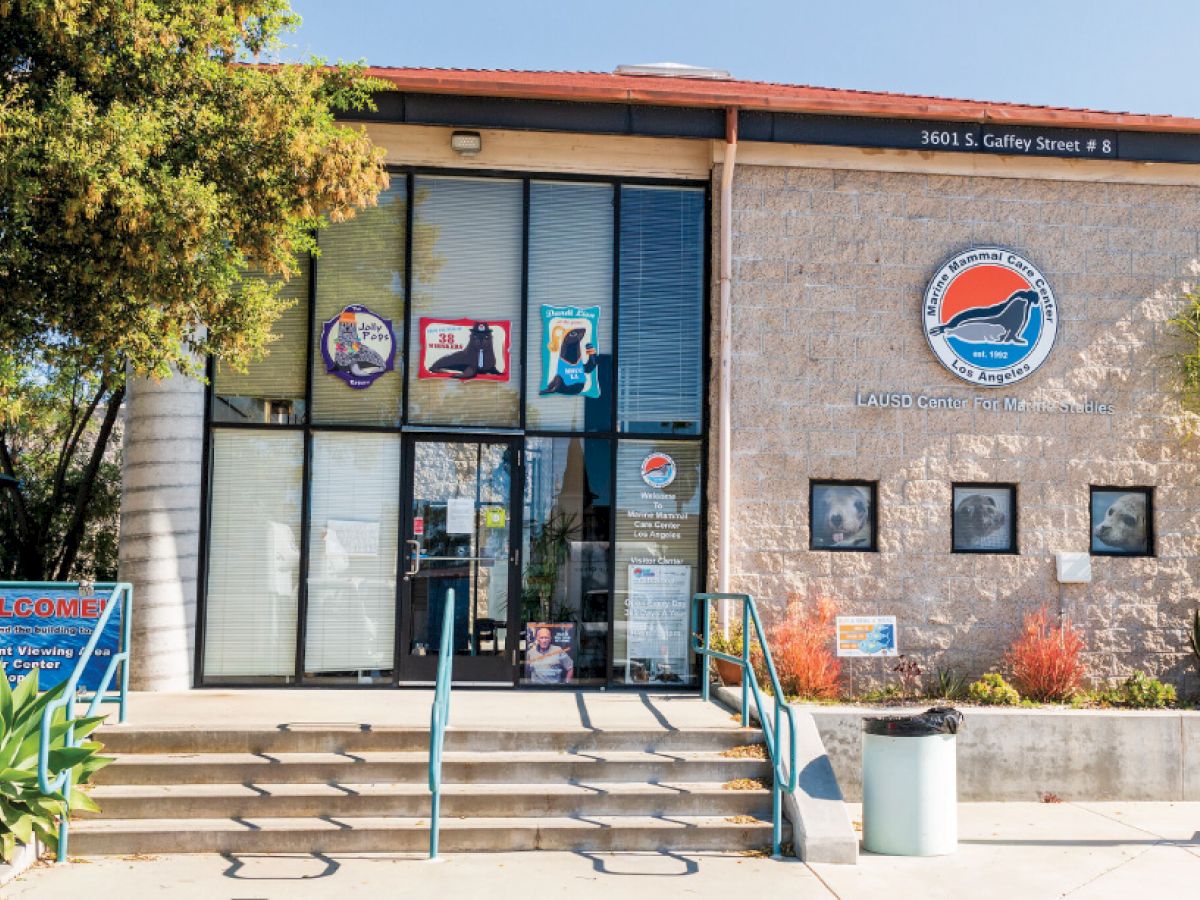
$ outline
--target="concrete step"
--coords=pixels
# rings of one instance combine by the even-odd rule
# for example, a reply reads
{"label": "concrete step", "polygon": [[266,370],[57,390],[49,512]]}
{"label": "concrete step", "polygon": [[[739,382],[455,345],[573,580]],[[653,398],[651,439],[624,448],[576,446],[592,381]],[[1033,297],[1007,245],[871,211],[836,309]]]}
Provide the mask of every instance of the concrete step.
{"label": "concrete step", "polygon": [[[236,729],[190,728],[158,728],[127,726],[107,726],[97,733],[109,753],[124,754],[213,753],[293,753],[428,752],[429,729],[395,727],[302,725]],[[606,730],[577,728],[528,731],[513,729],[457,729],[452,727],[446,731],[446,750],[505,752],[638,749],[645,750],[723,750],[737,745],[762,742],[761,730],[735,728],[639,729]]]}
{"label": "concrete step", "polygon": [[[294,753],[272,754],[230,753],[177,754],[137,754],[119,757],[95,776],[95,783],[128,785],[336,783],[345,784],[386,783],[423,783],[429,775],[426,752],[362,752],[358,753]],[[724,783],[735,778],[769,778],[769,764],[762,760],[724,757],[715,752],[598,750],[571,753],[539,752],[446,752],[443,759],[443,783],[489,783],[692,782]]]}
{"label": "concrete step", "polygon": [[[300,817],[245,819],[83,819],[72,824],[71,853],[79,856],[145,853],[242,853],[427,852],[429,836],[429,819],[388,817],[320,818]],[[755,849],[771,845],[771,825],[767,819],[730,821],[730,817],[694,816],[598,816],[583,818],[564,817],[443,819],[440,840],[444,852],[552,850],[570,851],[707,850]]]}
{"label": "concrete step", "polygon": [[[173,819],[317,817],[422,817],[430,814],[430,795],[426,784],[280,784],[98,785],[91,789],[91,795],[101,807],[101,813],[84,817],[111,819]],[[444,816],[494,818],[645,815],[654,816],[722,816],[753,815],[769,818],[772,804],[769,790],[728,790],[715,783],[604,783],[578,784],[445,784],[441,804]]]}

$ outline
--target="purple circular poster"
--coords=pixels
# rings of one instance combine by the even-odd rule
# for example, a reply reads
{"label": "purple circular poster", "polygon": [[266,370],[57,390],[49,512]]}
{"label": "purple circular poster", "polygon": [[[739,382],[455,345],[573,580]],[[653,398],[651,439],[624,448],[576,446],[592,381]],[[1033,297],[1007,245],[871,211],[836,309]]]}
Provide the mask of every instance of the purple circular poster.
{"label": "purple circular poster", "polygon": [[340,313],[324,323],[320,345],[327,372],[343,379],[353,388],[364,389],[385,373],[393,370],[396,350],[391,321],[374,313],[363,305],[351,305],[344,308]]}

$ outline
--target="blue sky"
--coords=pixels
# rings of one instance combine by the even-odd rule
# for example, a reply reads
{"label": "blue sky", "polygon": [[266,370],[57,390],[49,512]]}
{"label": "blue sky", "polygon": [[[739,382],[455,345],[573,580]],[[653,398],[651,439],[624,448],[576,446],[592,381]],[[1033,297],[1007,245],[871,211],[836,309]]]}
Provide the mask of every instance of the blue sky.
{"label": "blue sky", "polygon": [[381,0],[292,0],[305,24],[289,37],[285,60],[317,55],[382,65],[611,71],[617,64],[669,61],[724,68],[738,78],[839,87],[1200,117],[1200,69],[1197,65],[1200,5],[1193,0],[1009,0],[999,3],[935,0],[792,2],[681,0],[607,0],[587,4],[571,0],[388,2]]}

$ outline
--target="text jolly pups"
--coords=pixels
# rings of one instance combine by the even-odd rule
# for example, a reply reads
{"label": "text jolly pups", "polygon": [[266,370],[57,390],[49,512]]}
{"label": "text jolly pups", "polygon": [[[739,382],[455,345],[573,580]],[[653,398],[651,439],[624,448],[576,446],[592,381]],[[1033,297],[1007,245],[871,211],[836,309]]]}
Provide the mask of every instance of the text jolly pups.
{"label": "text jolly pups", "polygon": [[1055,343],[1059,319],[1056,300],[1045,276],[1022,255],[1000,247],[974,247],[952,255],[933,275],[926,290],[922,310],[925,335],[934,354],[945,367],[969,383],[986,386],[1004,386],[1026,379],[1044,363]]}

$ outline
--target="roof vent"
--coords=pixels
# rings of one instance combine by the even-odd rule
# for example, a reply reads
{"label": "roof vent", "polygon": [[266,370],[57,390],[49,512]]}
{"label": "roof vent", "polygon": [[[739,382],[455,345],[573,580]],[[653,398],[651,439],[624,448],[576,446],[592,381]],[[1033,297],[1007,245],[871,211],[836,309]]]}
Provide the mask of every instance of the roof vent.
{"label": "roof vent", "polygon": [[646,76],[714,80],[732,80],[732,76],[728,71],[694,66],[678,63],[665,62],[659,63],[628,65],[618,65],[613,74],[632,76]]}

